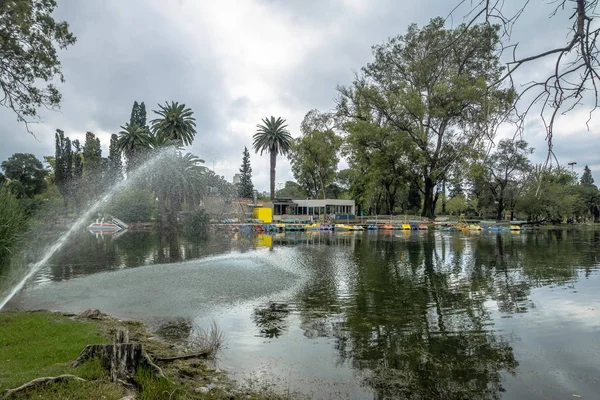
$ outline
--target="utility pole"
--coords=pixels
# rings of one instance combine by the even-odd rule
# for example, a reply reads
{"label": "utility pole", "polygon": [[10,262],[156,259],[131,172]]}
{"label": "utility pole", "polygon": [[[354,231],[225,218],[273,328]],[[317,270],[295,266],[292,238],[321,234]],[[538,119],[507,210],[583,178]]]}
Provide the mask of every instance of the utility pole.
{"label": "utility pole", "polygon": [[573,174],[574,170],[574,165],[578,164],[576,163],[578,162],[569,162],[568,165],[571,166],[572,172]]}

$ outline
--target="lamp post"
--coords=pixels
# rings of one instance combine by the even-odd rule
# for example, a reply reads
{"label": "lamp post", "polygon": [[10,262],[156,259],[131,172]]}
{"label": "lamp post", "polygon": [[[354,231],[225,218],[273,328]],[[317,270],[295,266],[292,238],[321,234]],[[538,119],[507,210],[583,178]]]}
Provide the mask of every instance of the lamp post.
{"label": "lamp post", "polygon": [[578,164],[576,163],[578,162],[569,162],[568,165],[571,166],[572,172],[573,174],[574,170],[574,165]]}

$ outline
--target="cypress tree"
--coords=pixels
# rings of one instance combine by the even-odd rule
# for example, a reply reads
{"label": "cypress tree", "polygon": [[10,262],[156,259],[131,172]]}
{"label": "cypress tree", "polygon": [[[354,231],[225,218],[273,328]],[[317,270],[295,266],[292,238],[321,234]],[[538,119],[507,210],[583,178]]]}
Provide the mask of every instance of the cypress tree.
{"label": "cypress tree", "polygon": [[584,168],[584,172],[580,180],[581,185],[586,186],[593,186],[594,184],[594,180],[592,176],[590,168],[589,168],[587,164]]}
{"label": "cypress tree", "polygon": [[243,158],[241,167],[239,171],[241,175],[241,177],[238,189],[238,196],[241,198],[252,198],[254,190],[252,180],[252,169],[250,163],[250,155],[246,146],[243,153]]}
{"label": "cypress tree", "polygon": [[122,179],[122,168],[123,170],[122,162],[121,153],[118,146],[118,137],[116,134],[112,134],[111,136],[109,148],[108,163],[107,170],[108,168],[108,177],[110,182],[113,183],[118,181]]}

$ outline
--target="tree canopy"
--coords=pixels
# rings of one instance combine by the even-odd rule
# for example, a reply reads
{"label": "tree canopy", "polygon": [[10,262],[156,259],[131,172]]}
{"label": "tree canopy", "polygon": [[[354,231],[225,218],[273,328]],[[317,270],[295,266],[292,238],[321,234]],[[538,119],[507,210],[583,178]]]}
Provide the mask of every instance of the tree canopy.
{"label": "tree canopy", "polygon": [[270,193],[271,199],[275,199],[275,181],[276,159],[277,155],[287,155],[291,149],[293,139],[288,130],[286,120],[280,117],[276,118],[272,116],[271,117],[262,119],[263,124],[257,124],[257,131],[253,136],[253,148],[257,154],[259,151],[262,156],[263,152],[268,152],[270,156]]}
{"label": "tree canopy", "polygon": [[45,179],[47,172],[43,167],[43,163],[32,154],[16,153],[0,164],[6,177],[15,185],[10,185],[17,197],[32,197],[43,192],[47,185]]}
{"label": "tree canopy", "polygon": [[400,133],[404,132],[413,144],[416,155],[415,172],[421,176],[419,185],[424,197],[422,216],[433,217],[439,192],[436,188],[443,180],[456,161],[493,134],[489,127],[492,121],[503,118],[511,107],[514,96],[512,89],[488,89],[489,84],[500,76],[502,69],[495,50],[498,43],[498,28],[485,25],[466,26],[462,25],[456,29],[445,29],[443,19],[437,18],[421,29],[412,24],[405,35],[396,37],[373,49],[375,59],[364,68],[351,87],[340,87],[339,112],[348,119],[362,121],[376,121],[378,126]]}
{"label": "tree canopy", "polygon": [[16,115],[19,122],[24,122],[29,131],[28,122],[36,118],[40,107],[57,108],[60,104],[63,96],[53,82],[57,80],[64,81],[57,49],[65,49],[74,44],[77,38],[70,32],[68,22],[55,20],[52,15],[56,7],[56,0],[9,0],[0,2],[0,69],[0,89],[3,95],[0,104],[12,110]]}

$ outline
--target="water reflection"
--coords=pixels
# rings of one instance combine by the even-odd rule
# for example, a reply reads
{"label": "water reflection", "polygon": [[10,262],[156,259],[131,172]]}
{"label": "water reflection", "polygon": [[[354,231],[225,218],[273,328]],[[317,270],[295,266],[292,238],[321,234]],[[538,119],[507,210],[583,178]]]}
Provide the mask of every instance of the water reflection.
{"label": "water reflection", "polygon": [[[532,289],[543,285],[566,284],[577,279],[578,271],[583,269],[587,277],[597,266],[599,232],[584,232],[570,233],[558,231],[527,235],[478,235],[470,238],[463,235],[437,233],[393,235],[327,236],[294,242],[294,238],[285,239],[285,244],[295,243],[305,248],[298,249],[308,271],[312,276],[289,304],[299,315],[304,335],[309,338],[322,337],[333,338],[339,356],[338,365],[350,362],[376,394],[376,398],[425,399],[499,399],[504,391],[502,373],[514,374],[519,364],[515,357],[510,338],[496,332],[491,314],[496,309],[507,316],[525,312],[536,305],[528,299]],[[259,332],[264,333],[264,324],[255,319]]]}

